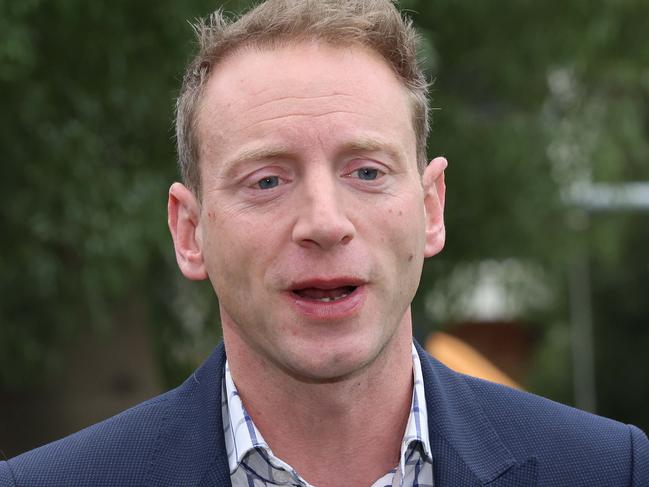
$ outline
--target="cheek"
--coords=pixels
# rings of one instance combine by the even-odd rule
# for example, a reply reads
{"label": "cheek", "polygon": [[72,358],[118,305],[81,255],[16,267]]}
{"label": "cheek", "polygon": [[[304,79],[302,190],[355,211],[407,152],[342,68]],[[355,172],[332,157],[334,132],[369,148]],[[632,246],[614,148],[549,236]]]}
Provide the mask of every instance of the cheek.
{"label": "cheek", "polygon": [[221,214],[217,217],[213,211],[208,216],[207,229],[204,233],[204,253],[210,279],[216,289],[227,288],[238,288],[242,290],[249,290],[253,285],[262,283],[265,270],[268,266],[268,260],[272,253],[274,232],[264,222],[252,221],[244,216],[230,217]]}
{"label": "cheek", "polygon": [[241,229],[228,223],[228,221],[214,216],[214,212],[209,212],[203,230],[203,252],[210,279],[215,288],[235,282],[240,285],[241,277],[245,274],[244,269],[246,262],[245,255],[249,252],[245,248],[245,232],[240,231]]}
{"label": "cheek", "polygon": [[423,256],[425,241],[425,220],[423,204],[418,204],[413,200],[408,201],[401,201],[398,206],[391,207],[383,212],[384,217],[379,225],[382,230],[382,239],[394,253],[400,263],[407,263],[416,264],[418,260],[423,260]]}

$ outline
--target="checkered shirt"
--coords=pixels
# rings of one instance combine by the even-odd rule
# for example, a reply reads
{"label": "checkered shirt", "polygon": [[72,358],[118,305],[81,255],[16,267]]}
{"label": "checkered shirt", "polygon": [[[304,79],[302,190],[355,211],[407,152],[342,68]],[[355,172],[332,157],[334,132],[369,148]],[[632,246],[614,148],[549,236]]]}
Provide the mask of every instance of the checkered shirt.
{"label": "checkered shirt", "polygon": [[[313,487],[307,482],[289,465],[275,456],[244,408],[226,362],[225,371],[222,383],[222,415],[225,440],[228,457],[231,480],[234,487],[263,487],[272,486]],[[373,483],[371,487],[433,487],[432,459],[429,441],[427,414],[420,360],[413,344],[412,351],[414,385],[410,413],[401,446],[399,463],[389,472]]]}

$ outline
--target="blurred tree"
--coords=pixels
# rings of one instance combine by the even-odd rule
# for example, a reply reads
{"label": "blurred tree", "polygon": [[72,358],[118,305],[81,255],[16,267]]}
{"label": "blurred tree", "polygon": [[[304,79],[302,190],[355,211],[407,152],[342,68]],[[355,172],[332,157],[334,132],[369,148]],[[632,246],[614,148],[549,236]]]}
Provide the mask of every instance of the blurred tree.
{"label": "blurred tree", "polygon": [[0,2],[0,94],[3,111],[0,134],[3,168],[0,189],[4,197],[0,218],[2,233],[0,300],[0,380],[7,385],[34,382],[63,359],[58,352],[63,342],[71,342],[82,327],[109,327],[114,308],[128,299],[148,306],[159,343],[160,357],[167,375],[177,368],[164,343],[182,342],[182,331],[173,321],[170,306],[174,292],[173,254],[165,224],[165,200],[169,182],[175,178],[172,135],[173,101],[180,79],[181,67],[192,47],[190,29],[182,19],[190,19],[208,10],[207,3],[149,2],[41,2],[36,0],[24,2]]}
{"label": "blurred tree", "polygon": [[[545,285],[554,291],[553,306],[543,311],[527,310],[520,318],[545,323],[545,338],[531,387],[554,398],[571,401],[566,269],[573,256],[587,244],[592,259],[600,412],[649,428],[646,410],[648,365],[643,350],[649,349],[649,305],[642,292],[649,287],[646,217],[592,217],[589,229],[579,231],[580,212],[568,211],[560,196],[573,182],[649,180],[649,45],[642,39],[649,28],[649,8],[643,0],[572,0],[564,2],[439,0],[403,0],[400,5],[411,13],[425,38],[422,53],[433,84],[433,129],[429,152],[449,157],[447,214],[448,244],[443,254],[427,263],[414,311],[420,338],[438,318],[427,311],[427,298],[457,266],[489,260],[518,259],[543,269]],[[164,380],[173,385],[189,370],[197,352],[216,342],[216,309],[209,285],[188,284],[179,277],[165,223],[166,190],[176,176],[172,138],[173,100],[178,90],[183,65],[193,48],[190,21],[219,5],[207,0],[116,2],[0,0],[0,143],[3,171],[0,187],[5,202],[0,208],[0,382],[6,387],[30,386],[65,359],[58,351],[63,343],[72,343],[82,327],[109,328],[115,307],[134,301],[147,308]],[[223,7],[236,12],[250,2],[232,0]]]}
{"label": "blurred tree", "polygon": [[[567,207],[561,197],[575,183],[649,181],[649,47],[642,36],[649,26],[649,6],[641,0],[584,2],[577,0],[562,2],[503,1],[478,4],[465,0],[440,0],[433,2],[412,0],[401,3],[411,9],[428,42],[426,53],[434,84],[434,104],[442,109],[435,113],[429,152],[448,155],[447,247],[443,254],[427,264],[417,308],[421,323],[426,323],[426,296],[459,264],[510,257],[541,265],[554,296],[554,305],[541,314],[532,309],[518,318],[544,323],[544,339],[530,385],[533,390],[567,402],[571,401],[570,339],[568,303],[568,271],[571,261],[583,253],[589,254],[593,283],[592,291],[598,412],[649,427],[649,418],[643,405],[649,396],[647,377],[649,362],[642,352],[649,347],[649,303],[642,297],[649,285],[649,249],[646,237],[648,214],[633,216],[621,214],[587,217],[582,211]],[[455,296],[448,292],[445,297],[452,302]]]}

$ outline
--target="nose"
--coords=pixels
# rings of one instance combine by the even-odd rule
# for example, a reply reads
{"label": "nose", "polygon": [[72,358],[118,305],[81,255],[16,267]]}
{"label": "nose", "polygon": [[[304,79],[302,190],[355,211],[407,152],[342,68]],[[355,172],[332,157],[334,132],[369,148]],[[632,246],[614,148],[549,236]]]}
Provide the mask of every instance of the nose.
{"label": "nose", "polygon": [[329,250],[348,243],[354,238],[356,231],[354,224],[349,217],[349,213],[352,209],[345,204],[336,188],[336,182],[325,177],[313,182],[305,181],[301,192],[302,196],[298,202],[297,217],[292,233],[292,240],[304,248],[318,248],[322,250]]}

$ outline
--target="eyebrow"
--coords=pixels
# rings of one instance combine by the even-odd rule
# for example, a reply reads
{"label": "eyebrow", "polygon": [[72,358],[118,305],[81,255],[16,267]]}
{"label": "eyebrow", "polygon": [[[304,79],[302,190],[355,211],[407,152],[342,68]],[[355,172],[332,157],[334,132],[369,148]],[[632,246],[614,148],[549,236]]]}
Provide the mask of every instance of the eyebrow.
{"label": "eyebrow", "polygon": [[230,173],[235,172],[237,167],[243,163],[264,160],[269,160],[282,158],[286,158],[290,152],[288,147],[279,145],[281,146],[256,147],[246,148],[238,152],[224,163],[226,173]]}
{"label": "eyebrow", "polygon": [[404,154],[396,147],[388,142],[379,139],[367,137],[361,137],[352,141],[344,146],[344,151],[351,152],[383,152],[396,161],[399,162],[403,161],[405,158]]}
{"label": "eyebrow", "polygon": [[284,157],[291,151],[286,147],[279,146],[275,147],[262,147],[245,149],[236,154],[231,161],[232,163],[243,162],[251,160],[268,159],[275,159],[279,157]]}

